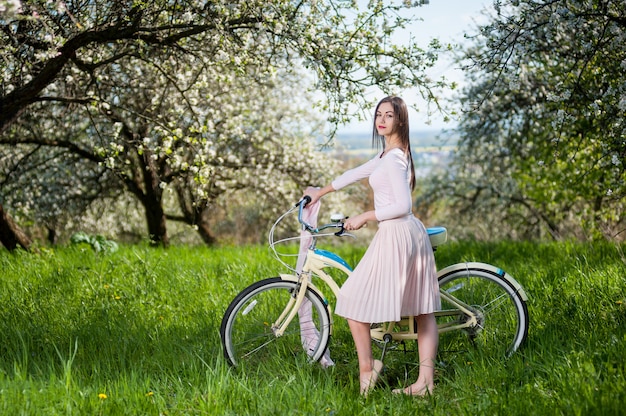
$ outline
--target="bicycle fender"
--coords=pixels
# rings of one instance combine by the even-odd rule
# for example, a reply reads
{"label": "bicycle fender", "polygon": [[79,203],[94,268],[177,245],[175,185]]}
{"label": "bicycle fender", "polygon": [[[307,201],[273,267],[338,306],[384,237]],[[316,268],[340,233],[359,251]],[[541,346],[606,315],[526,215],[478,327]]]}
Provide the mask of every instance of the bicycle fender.
{"label": "bicycle fender", "polygon": [[438,278],[451,272],[462,270],[484,270],[499,276],[510,284],[520,296],[524,302],[528,301],[528,297],[523,288],[512,276],[501,269],[489,264],[478,262],[467,262],[465,263],[459,263],[448,266],[443,269],[438,271],[437,274]]}

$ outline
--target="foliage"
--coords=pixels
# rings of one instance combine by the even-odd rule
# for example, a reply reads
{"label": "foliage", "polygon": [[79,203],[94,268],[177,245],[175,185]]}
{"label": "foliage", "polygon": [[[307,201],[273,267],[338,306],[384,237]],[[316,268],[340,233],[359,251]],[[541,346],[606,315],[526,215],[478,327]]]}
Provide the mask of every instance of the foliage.
{"label": "foliage", "polygon": [[[113,172],[107,170],[95,163],[86,161],[64,149],[49,149],[44,152],[41,146],[16,145],[9,148],[5,147],[0,148],[0,199],[23,217],[29,218],[36,223],[52,230],[63,228],[71,218],[80,217],[94,200],[119,196],[120,182]],[[46,124],[40,116],[38,122],[33,124],[31,131],[41,133]]]}
{"label": "foliage", "polygon": [[478,28],[478,34],[472,38],[465,55],[470,81],[460,100],[467,110],[459,126],[460,140],[455,166],[447,179],[446,194],[452,196],[455,209],[472,217],[490,218],[494,224],[508,223],[520,237],[538,236],[594,238],[600,236],[615,237],[623,230],[626,189],[626,81],[626,2],[595,0],[553,1],[517,0],[513,1],[496,1],[488,23]]}
{"label": "foliage", "polygon": [[[217,202],[229,193],[239,191],[252,192],[271,201],[290,199],[304,187],[331,172],[331,164],[313,156],[314,146],[327,140],[324,122],[311,115],[314,101],[335,125],[370,103],[364,89],[373,85],[390,92],[416,85],[423,95],[435,101],[435,89],[444,83],[422,77],[425,69],[433,65],[440,45],[433,43],[431,52],[410,45],[401,47],[387,41],[393,32],[411,21],[400,16],[410,2],[397,4],[371,3],[366,11],[349,2],[246,1],[232,3],[187,1],[173,3],[168,1],[122,3],[110,1],[80,2],[22,1],[20,10],[5,14],[1,22],[0,144],[8,147],[7,154],[44,152],[49,164],[41,166],[38,183],[62,184],[68,188],[83,189],[82,178],[98,181],[105,176],[118,179],[107,183],[120,194],[123,188],[136,196],[143,206],[151,240],[168,244],[166,218],[180,220],[196,227],[207,243],[213,240],[208,223]],[[13,188],[22,188],[21,194],[0,195],[15,207],[25,206],[53,216],[47,206],[57,206],[70,213],[75,203],[67,198],[68,192],[49,192],[50,202],[40,205],[34,188],[21,185],[26,175],[11,179]],[[164,193],[169,188],[178,199],[178,212],[165,212]],[[38,157],[21,158],[25,170],[32,171]],[[59,167],[70,173],[81,171],[64,182],[57,174]],[[65,163],[67,153],[84,165]]]}
{"label": "foliage", "polygon": [[[390,395],[391,389],[417,376],[415,352],[392,351],[394,365],[388,365],[379,385],[366,400],[359,397],[357,362],[352,339],[344,321],[337,317],[331,347],[337,366],[327,370],[301,362],[286,363],[280,368],[270,368],[262,374],[247,374],[232,370],[223,361],[219,338],[219,325],[223,311],[237,292],[257,279],[276,275],[281,271],[264,246],[211,248],[171,246],[167,251],[146,246],[121,246],[119,251],[106,256],[72,246],[53,251],[42,249],[40,255],[0,250],[0,297],[0,335],[4,341],[0,347],[0,411],[4,414],[294,414],[399,414],[426,413],[436,415],[461,414],[622,414],[625,397],[626,299],[622,280],[625,270],[623,247],[604,242],[587,244],[567,242],[542,244],[504,242],[493,244],[453,242],[440,247],[436,255],[440,267],[459,261],[482,260],[500,266],[522,283],[530,297],[530,330],[527,345],[506,362],[472,352],[439,353],[435,396],[421,400]],[[345,246],[338,252],[350,262],[362,254],[365,248]]]}
{"label": "foliage", "polygon": [[80,245],[81,243],[85,243],[91,246],[93,250],[97,253],[103,252],[106,253],[111,253],[117,251],[119,247],[115,241],[106,239],[103,235],[89,235],[83,232],[79,232],[72,235],[70,239],[72,244]]}

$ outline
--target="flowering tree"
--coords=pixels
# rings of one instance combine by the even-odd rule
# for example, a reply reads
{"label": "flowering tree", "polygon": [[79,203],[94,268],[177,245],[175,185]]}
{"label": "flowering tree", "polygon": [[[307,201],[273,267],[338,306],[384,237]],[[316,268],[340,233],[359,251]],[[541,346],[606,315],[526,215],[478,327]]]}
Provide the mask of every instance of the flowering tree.
{"label": "flowering tree", "polygon": [[[7,204],[26,217],[30,218],[39,225],[47,228],[49,241],[54,243],[56,239],[56,230],[72,217],[79,217],[94,200],[109,197],[115,197],[119,194],[121,187],[117,176],[95,163],[89,163],[82,158],[62,148],[50,149],[44,153],[39,146],[17,145],[11,148],[0,148],[0,193]],[[32,126],[38,129],[42,129],[49,125],[40,118]]]}
{"label": "flowering tree", "polygon": [[626,140],[626,2],[610,0],[514,0],[497,1],[489,23],[479,28],[479,34],[467,52],[471,81],[462,98],[467,111],[460,124],[461,140],[452,182],[457,209],[510,223],[520,236],[538,236],[545,232],[554,237],[600,233],[613,236],[619,233],[619,224],[625,223],[620,211],[624,213]]}
{"label": "flowering tree", "polygon": [[[401,10],[412,5],[407,2],[397,5],[372,2],[366,11],[358,11],[353,3],[340,1],[297,2],[285,1],[208,2],[159,0],[147,3],[34,1],[2,2],[7,12],[0,19],[2,85],[0,89],[0,145],[30,149],[61,149],[116,174],[127,189],[138,197],[145,209],[150,236],[156,242],[167,244],[166,214],[163,208],[163,191],[170,187],[177,194],[182,215],[178,218],[197,225],[207,242],[212,239],[205,220],[213,200],[226,192],[250,188],[275,197],[309,181],[321,166],[312,156],[312,144],[301,144],[312,122],[298,123],[308,84],[299,80],[304,69],[311,75],[320,110],[327,112],[333,124],[347,120],[360,106],[369,105],[364,89],[374,84],[388,91],[417,86],[426,97],[434,98],[432,89],[440,84],[423,77],[423,70],[433,64],[437,55],[410,45],[401,48],[388,42],[388,36],[409,21],[401,17]],[[51,127],[39,135],[32,132],[35,121]],[[288,77],[296,77],[299,91]]]}

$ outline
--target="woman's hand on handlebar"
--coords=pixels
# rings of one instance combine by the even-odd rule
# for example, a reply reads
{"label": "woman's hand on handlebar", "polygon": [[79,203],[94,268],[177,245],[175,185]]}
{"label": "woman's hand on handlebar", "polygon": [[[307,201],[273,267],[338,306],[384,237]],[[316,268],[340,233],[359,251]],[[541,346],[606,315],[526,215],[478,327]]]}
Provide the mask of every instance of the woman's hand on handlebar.
{"label": "woman's hand on handlebar", "polygon": [[344,223],[344,230],[357,230],[361,228],[366,225],[368,221],[375,219],[374,211],[369,211],[364,213],[363,213],[356,216],[347,218]]}
{"label": "woman's hand on handlebar", "polygon": [[319,200],[323,194],[322,193],[320,188],[312,187],[308,187],[305,191],[303,195],[303,198],[307,196],[311,199],[310,204],[313,204]]}

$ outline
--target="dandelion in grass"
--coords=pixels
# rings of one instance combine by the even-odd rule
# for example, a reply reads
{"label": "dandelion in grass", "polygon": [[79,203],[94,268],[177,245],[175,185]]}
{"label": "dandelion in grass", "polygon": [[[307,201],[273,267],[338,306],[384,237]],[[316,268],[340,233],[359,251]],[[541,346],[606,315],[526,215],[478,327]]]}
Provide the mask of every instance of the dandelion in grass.
{"label": "dandelion in grass", "polygon": [[99,399],[104,400],[108,398],[108,396],[104,393],[99,393],[98,395]]}
{"label": "dandelion in grass", "polygon": [[146,393],[146,397],[150,397],[154,396],[154,393],[151,391],[150,391]]}

